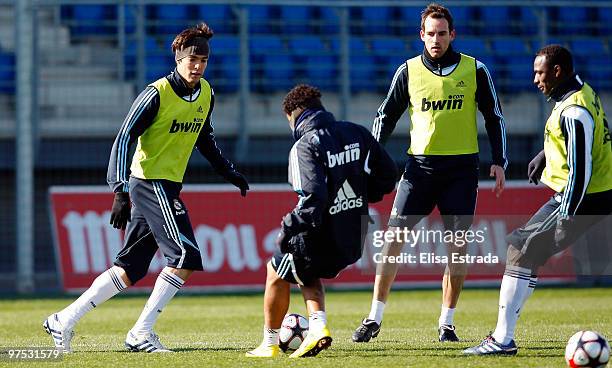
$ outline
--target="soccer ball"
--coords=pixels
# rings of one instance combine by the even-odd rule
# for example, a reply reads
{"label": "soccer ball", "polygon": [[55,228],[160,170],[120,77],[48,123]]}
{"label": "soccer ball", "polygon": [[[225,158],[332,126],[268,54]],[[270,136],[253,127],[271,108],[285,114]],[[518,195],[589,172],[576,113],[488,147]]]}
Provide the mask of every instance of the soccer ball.
{"label": "soccer ball", "polygon": [[565,352],[565,358],[568,366],[573,368],[582,367],[605,367],[608,362],[610,353],[610,347],[605,338],[596,332],[590,331],[581,331],[574,334],[569,340]]}
{"label": "soccer ball", "polygon": [[297,350],[302,342],[306,338],[308,331],[308,321],[304,316],[297,314],[289,314],[284,317],[279,334],[279,346],[283,352],[292,351]]}

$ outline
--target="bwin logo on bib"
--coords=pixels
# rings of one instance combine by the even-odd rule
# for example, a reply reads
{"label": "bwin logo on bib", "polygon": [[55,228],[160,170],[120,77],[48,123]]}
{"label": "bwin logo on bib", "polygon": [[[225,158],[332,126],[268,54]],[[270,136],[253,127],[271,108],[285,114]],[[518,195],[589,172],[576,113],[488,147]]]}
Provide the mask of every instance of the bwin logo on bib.
{"label": "bwin logo on bib", "polygon": [[332,153],[329,151],[327,151],[328,167],[331,168],[337,165],[343,165],[343,164],[359,160],[360,154],[359,143],[353,143],[348,145],[344,146],[344,151],[337,153]]}
{"label": "bwin logo on bib", "polygon": [[341,188],[338,190],[336,198],[334,200],[334,205],[330,207],[329,212],[332,216],[340,212],[345,211],[350,209],[362,207],[363,203],[362,197],[357,197],[347,180],[346,179]]}

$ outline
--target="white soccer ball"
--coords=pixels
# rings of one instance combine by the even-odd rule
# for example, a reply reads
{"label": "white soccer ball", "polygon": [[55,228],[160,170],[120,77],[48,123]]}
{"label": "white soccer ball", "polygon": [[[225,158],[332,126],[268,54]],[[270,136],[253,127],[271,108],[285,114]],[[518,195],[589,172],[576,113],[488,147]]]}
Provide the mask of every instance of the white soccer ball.
{"label": "white soccer ball", "polygon": [[306,338],[308,331],[308,321],[304,316],[297,314],[289,314],[284,317],[279,334],[279,346],[284,352],[297,350],[302,342]]}
{"label": "white soccer ball", "polygon": [[605,367],[609,360],[610,352],[610,346],[604,337],[596,332],[590,331],[579,331],[570,338],[566,347],[565,354],[565,358],[568,366],[573,368],[584,367]]}

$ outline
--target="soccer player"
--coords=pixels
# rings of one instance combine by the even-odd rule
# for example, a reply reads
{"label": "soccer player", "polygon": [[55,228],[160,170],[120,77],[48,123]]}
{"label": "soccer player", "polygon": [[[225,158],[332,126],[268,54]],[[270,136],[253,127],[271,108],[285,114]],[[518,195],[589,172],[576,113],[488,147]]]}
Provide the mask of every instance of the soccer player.
{"label": "soccer player", "polygon": [[346,267],[360,259],[369,219],[368,203],[380,201],[384,194],[390,193],[394,188],[397,176],[397,168],[394,162],[367,129],[353,123],[335,120],[334,116],[325,110],[320,100],[321,94],[318,89],[307,85],[297,85],[284,97],[283,108],[296,141],[289,154],[289,180],[299,199],[296,207],[283,218],[276,243],[280,247],[267,264],[267,276],[264,300],[264,318],[263,341],[259,347],[246,353],[246,357],[276,357],[279,353],[279,331],[290,302],[290,284],[298,284],[301,289],[309,315],[309,333],[299,348],[290,357],[305,357],[314,356],[330,346],[332,339],[327,326],[322,278],[334,278]]}
{"label": "soccer player", "polygon": [[[159,314],[195,270],[203,270],[202,260],[185,205],[180,197],[184,173],[194,147],[198,149],[220,175],[239,188],[244,197],[249,187],[247,181],[221,153],[215,142],[211,118],[214,102],[214,93],[208,82],[202,78],[209,58],[209,41],[214,32],[203,23],[180,32],[171,43],[177,66],[170,74],[148,85],[135,100],[116,137],[110,156],[107,180],[114,193],[110,222],[114,228],[127,229],[123,249],[118,253],[113,266],[96,278],[90,287],[74,302],[62,310],[49,316],[42,325],[52,337],[57,349],[70,352],[74,326],[86,313],[138,281],[145,276],[155,252],[160,248],[167,261],[167,266],[160,272],[152,292],[139,318],[127,335],[125,345],[130,351],[169,352],[161,343],[153,328]],[[136,139],[138,143],[128,172],[128,152]]]}
{"label": "soccer player", "polygon": [[[490,176],[496,179],[494,190],[498,196],[503,192],[505,180],[504,171],[507,165],[505,127],[501,109],[489,71],[485,65],[472,57],[455,51],[451,45],[456,35],[451,14],[447,8],[437,4],[430,4],[422,11],[420,36],[425,46],[422,54],[406,61],[397,68],[387,95],[378,109],[372,132],[378,142],[385,143],[407,108],[411,119],[410,142],[405,170],[399,185],[388,224],[390,232],[411,229],[436,206],[441,213],[445,228],[458,234],[471,226],[477,198],[479,157],[476,110],[482,112],[491,147],[492,161]],[[354,342],[367,342],[379,334],[384,310],[392,284],[397,272],[397,263],[380,263],[377,270],[370,313],[352,335]],[[438,341],[458,341],[453,320],[456,307],[466,274],[466,265],[449,262],[442,279],[442,304],[438,324]],[[382,255],[397,256],[401,253],[403,243],[395,241],[384,245]],[[465,254],[465,247],[448,243],[449,260],[452,253]]]}
{"label": "soccer player", "polygon": [[540,91],[556,103],[545,125],[544,149],[528,165],[528,176],[531,182],[538,183],[538,179],[556,192],[523,226],[515,230],[507,236],[508,247],[506,267],[500,289],[498,319],[495,331],[484,339],[479,345],[463,350],[465,354],[483,355],[498,354],[512,355],[517,353],[514,334],[517,321],[526,301],[533,293],[537,280],[537,269],[555,254],[567,248],[594,224],[612,213],[612,150],[610,134],[604,110],[599,97],[590,86],[574,73],[572,55],[568,50],[558,45],[548,45],[538,51],[534,61],[534,83]]}

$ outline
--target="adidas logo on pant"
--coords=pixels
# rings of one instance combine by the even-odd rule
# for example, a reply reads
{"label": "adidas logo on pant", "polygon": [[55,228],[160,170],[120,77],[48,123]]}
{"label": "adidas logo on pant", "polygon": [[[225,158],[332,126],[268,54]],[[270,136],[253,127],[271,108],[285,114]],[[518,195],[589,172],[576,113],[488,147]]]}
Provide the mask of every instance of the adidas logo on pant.
{"label": "adidas logo on pant", "polygon": [[338,191],[336,198],[334,200],[334,205],[330,207],[329,212],[332,215],[336,214],[340,212],[355,208],[363,207],[363,200],[361,196],[357,197],[347,180],[346,179],[342,186]]}

